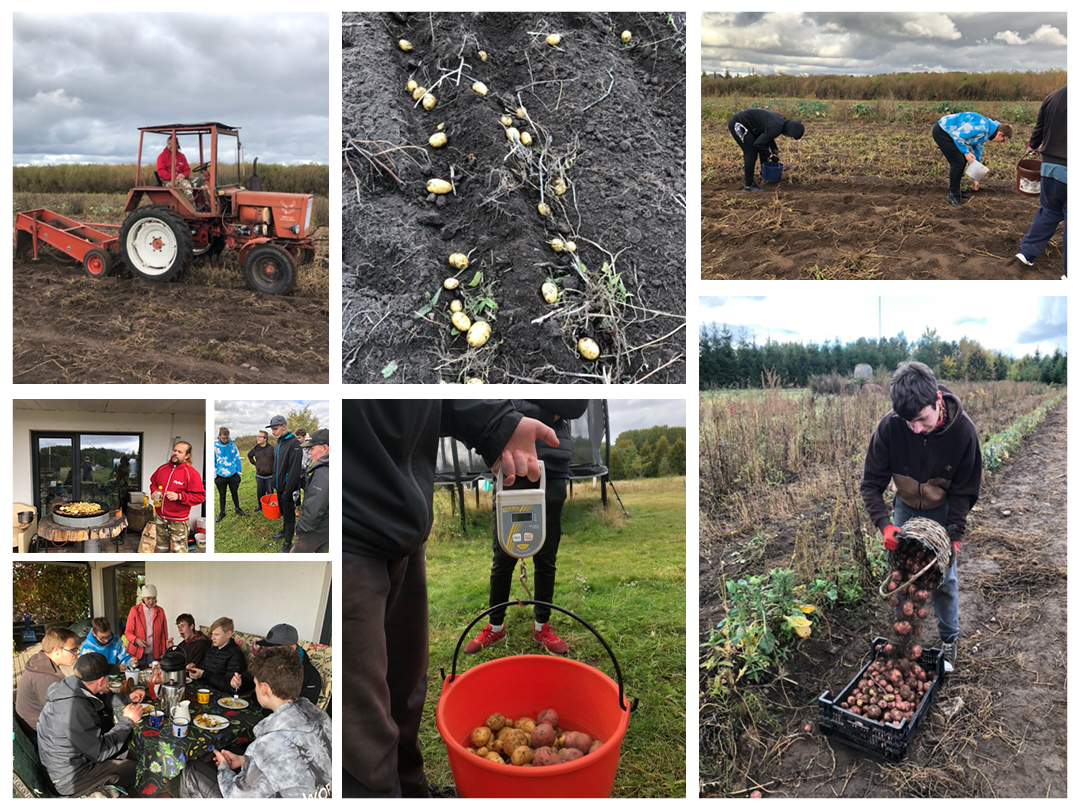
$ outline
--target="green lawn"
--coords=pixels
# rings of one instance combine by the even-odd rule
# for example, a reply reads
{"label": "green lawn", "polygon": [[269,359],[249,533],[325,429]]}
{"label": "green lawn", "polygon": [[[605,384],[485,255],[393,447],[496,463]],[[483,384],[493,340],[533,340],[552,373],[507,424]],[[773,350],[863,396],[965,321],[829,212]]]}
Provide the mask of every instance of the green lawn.
{"label": "green lawn", "polygon": [[[641,699],[624,738],[614,797],[686,797],[686,669],[685,478],[669,478],[617,483],[631,517],[626,519],[613,496],[605,512],[598,491],[579,484],[565,506],[554,603],[591,623],[612,647],[621,667],[627,695]],[[433,717],[441,686],[440,666],[449,671],[455,645],[468,623],[487,608],[490,550],[490,496],[482,495],[479,510],[471,493],[466,494],[468,533],[462,533],[459,515],[451,515],[449,498],[442,489],[435,499],[436,519],[427,551],[431,628],[429,688],[421,739],[429,782],[441,786],[452,782],[446,754]],[[459,671],[494,658],[542,651],[531,639],[532,608],[511,608],[507,615],[508,639],[466,660],[459,656]],[[614,677],[611,661],[589,630],[555,611],[551,623],[570,647],[570,657],[594,666]],[[528,599],[515,573],[511,598]],[[528,567],[530,589],[533,579],[531,562]]]}
{"label": "green lawn", "polygon": [[[257,504],[255,469],[241,453],[242,470],[239,491],[240,504],[246,515],[241,517],[235,514],[231,493],[227,489],[225,517],[222,521],[215,523],[214,540],[214,552],[236,553],[241,552],[277,552],[281,545],[281,540],[272,540],[271,536],[281,529],[282,523],[280,519],[271,521],[264,518]],[[206,484],[208,501],[213,502],[212,517],[217,518],[219,502],[218,492],[211,474]]]}

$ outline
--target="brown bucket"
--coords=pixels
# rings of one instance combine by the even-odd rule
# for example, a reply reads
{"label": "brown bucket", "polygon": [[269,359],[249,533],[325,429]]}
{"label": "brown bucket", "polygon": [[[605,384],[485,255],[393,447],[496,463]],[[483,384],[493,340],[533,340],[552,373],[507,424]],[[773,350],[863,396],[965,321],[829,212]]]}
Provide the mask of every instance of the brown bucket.
{"label": "brown bucket", "polygon": [[1017,164],[1016,190],[1020,195],[1039,197],[1041,186],[1041,158],[1032,160],[1031,155],[1039,155],[1034,151],[1029,151]]}

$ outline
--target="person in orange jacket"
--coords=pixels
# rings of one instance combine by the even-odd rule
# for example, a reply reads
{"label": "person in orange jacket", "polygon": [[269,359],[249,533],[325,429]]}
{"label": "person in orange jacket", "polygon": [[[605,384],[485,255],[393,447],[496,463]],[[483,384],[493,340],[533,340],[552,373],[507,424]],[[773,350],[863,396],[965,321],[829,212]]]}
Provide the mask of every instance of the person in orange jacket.
{"label": "person in orange jacket", "polygon": [[127,641],[127,652],[137,661],[140,668],[146,669],[167,650],[169,639],[167,629],[168,624],[165,612],[157,603],[157,586],[147,584],[140,589],[140,601],[131,608],[128,615],[125,628],[125,637]]}

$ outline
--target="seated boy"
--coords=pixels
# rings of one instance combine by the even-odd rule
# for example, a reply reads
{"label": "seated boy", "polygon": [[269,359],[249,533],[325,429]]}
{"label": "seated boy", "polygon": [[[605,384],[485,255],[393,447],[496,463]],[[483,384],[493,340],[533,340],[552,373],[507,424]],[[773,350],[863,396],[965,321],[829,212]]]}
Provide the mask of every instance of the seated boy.
{"label": "seated boy", "polygon": [[220,691],[230,691],[239,688],[242,682],[241,673],[245,671],[245,664],[242,651],[232,638],[234,627],[233,621],[227,617],[221,617],[212,624],[210,633],[211,647],[205,654],[200,666],[188,662],[186,669],[191,678]]}
{"label": "seated boy", "polygon": [[256,697],[261,706],[273,713],[258,723],[253,730],[255,739],[242,755],[222,750],[215,750],[216,776],[208,763],[193,760],[182,772],[181,797],[257,798],[270,797],[329,798],[332,776],[331,744],[332,732],[330,718],[304,698],[299,697],[303,676],[303,668],[297,653],[285,646],[265,648],[252,658],[250,673],[254,680]]}
{"label": "seated boy", "polygon": [[86,637],[81,646],[79,652],[80,656],[93,652],[101,653],[109,664],[126,665],[131,659],[119,637],[112,634],[111,625],[108,619],[104,617],[97,617],[92,620],[91,631]]}

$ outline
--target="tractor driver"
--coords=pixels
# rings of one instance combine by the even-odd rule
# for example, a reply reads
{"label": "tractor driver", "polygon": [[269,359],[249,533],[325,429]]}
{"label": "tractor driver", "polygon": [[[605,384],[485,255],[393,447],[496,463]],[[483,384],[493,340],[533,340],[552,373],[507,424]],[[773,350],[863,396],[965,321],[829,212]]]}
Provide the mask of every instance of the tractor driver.
{"label": "tractor driver", "polygon": [[[191,188],[202,186],[205,182],[206,177],[204,172],[202,178],[196,178],[194,184],[190,179],[191,171],[187,159],[179,149],[175,134],[169,137],[167,145],[157,157],[157,174],[163,185],[180,188],[191,203],[195,205],[194,194]],[[173,165],[175,153],[175,177],[173,173]]]}

